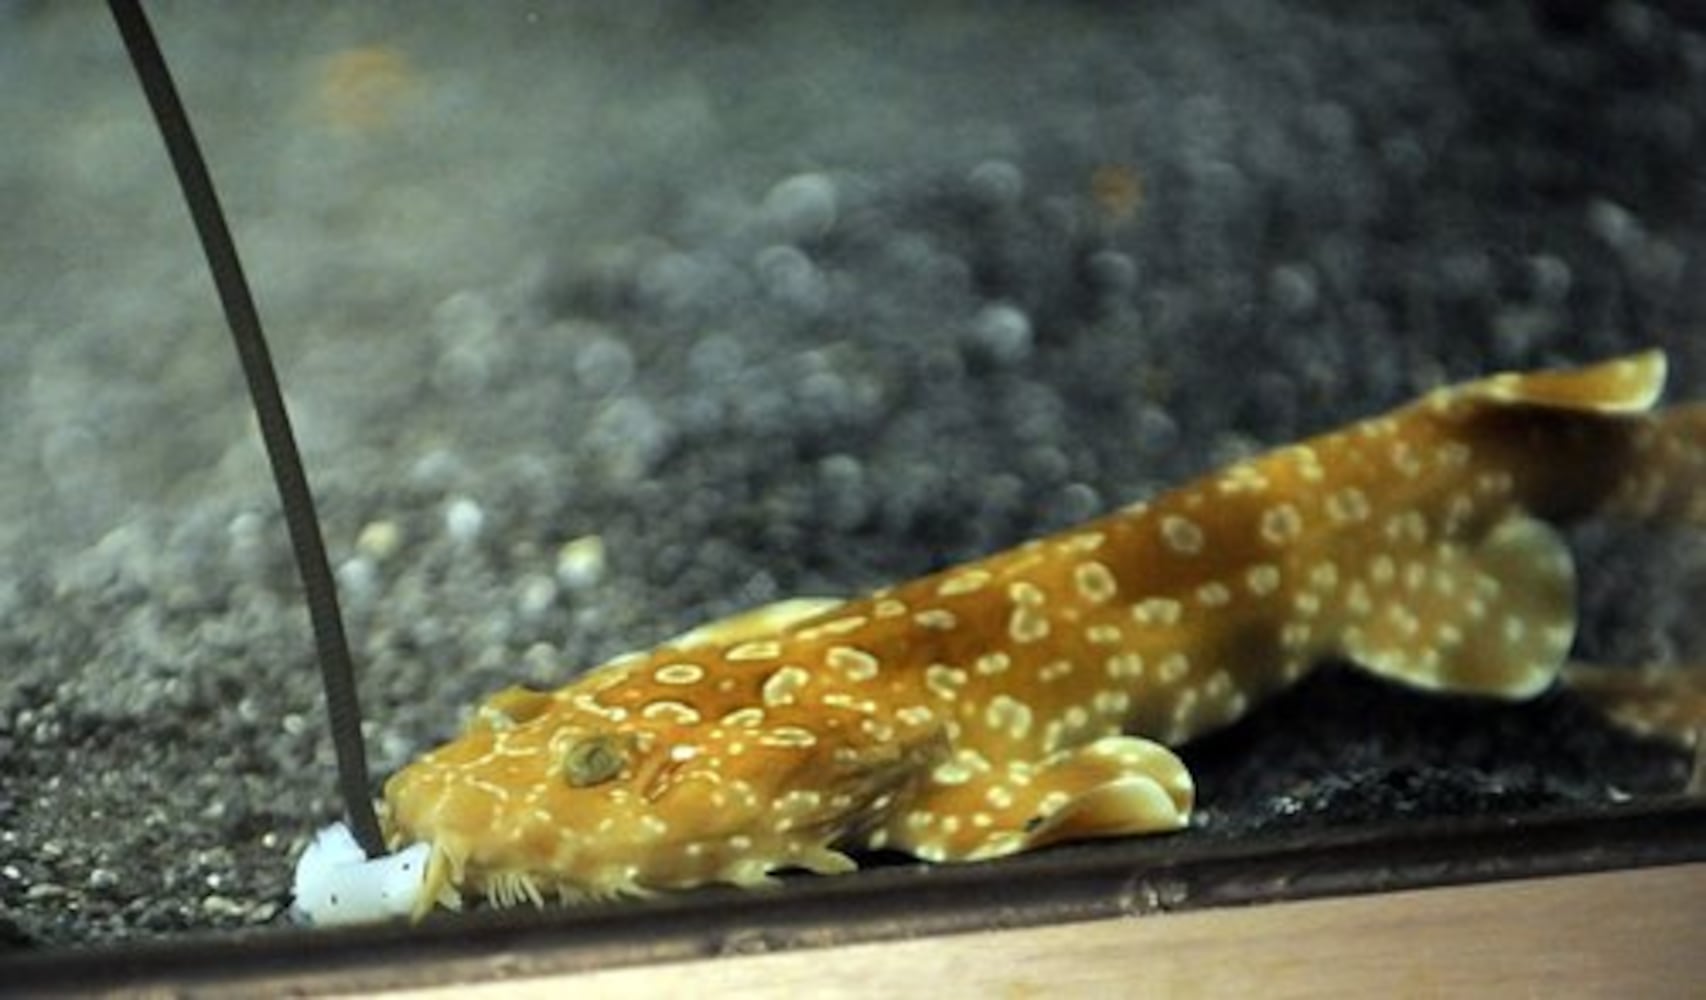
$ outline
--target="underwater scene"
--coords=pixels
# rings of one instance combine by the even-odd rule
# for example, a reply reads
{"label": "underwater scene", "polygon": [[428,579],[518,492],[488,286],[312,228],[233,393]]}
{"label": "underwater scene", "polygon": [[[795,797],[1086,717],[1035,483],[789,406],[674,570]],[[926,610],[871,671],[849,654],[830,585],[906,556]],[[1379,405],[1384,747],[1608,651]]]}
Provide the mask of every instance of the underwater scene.
{"label": "underwater scene", "polygon": [[[316,499],[355,662],[372,787],[392,848],[426,844],[424,883],[393,914],[537,905],[639,906],[629,896],[861,876],[858,868],[1002,861],[1108,838],[1251,845],[1318,832],[1673,804],[1706,783],[1706,14],[1683,0],[1091,3],[210,3],[147,4],[244,259]],[[147,102],[104,4],[0,2],[0,951],[20,954],[337,922],[335,904],[292,900],[299,858],[343,812],[303,589],[218,298]]]}

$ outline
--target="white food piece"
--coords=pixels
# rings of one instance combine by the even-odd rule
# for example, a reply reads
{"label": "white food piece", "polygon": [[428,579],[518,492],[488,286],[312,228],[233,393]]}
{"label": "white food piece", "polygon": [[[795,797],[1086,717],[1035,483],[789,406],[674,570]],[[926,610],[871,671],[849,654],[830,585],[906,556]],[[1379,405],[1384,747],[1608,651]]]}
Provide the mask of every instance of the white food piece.
{"label": "white food piece", "polygon": [[419,842],[401,851],[369,860],[343,822],[321,829],[298,860],[294,875],[292,913],[300,922],[320,926],[377,922],[408,914],[414,906],[422,888],[430,852],[429,845]]}

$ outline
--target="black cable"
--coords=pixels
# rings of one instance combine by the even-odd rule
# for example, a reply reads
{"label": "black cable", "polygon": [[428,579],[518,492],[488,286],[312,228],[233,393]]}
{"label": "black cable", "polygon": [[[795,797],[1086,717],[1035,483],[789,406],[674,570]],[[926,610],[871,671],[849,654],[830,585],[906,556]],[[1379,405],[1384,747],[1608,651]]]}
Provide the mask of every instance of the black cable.
{"label": "black cable", "polygon": [[324,687],[342,794],[355,838],[370,858],[386,853],[368,791],[369,777],[360,727],[361,715],[347,641],[315,509],[254,302],[214,188],[189,121],[140,0],[109,0],[109,6],[160,130],[206,256],[237,349],[279,493],[312,624]]}

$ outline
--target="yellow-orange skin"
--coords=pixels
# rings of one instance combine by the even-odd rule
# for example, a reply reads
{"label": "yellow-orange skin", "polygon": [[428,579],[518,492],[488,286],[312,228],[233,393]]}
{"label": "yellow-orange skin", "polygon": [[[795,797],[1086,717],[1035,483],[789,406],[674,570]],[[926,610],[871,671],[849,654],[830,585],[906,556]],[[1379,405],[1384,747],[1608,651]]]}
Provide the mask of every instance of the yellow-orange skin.
{"label": "yellow-orange skin", "polygon": [[612,895],[724,882],[755,884],[780,867],[838,873],[854,867],[841,848],[886,847],[945,862],[998,856],[1060,840],[1179,829],[1188,819],[1193,785],[1169,746],[1229,723],[1326,656],[1343,656],[1413,686],[1522,698],[1548,686],[1564,661],[1574,632],[1573,575],[1568,553],[1544,522],[1608,508],[1641,515],[1697,505],[1703,455],[1696,411],[1681,439],[1648,410],[1663,383],[1664,357],[1654,352],[1572,371],[1500,376],[1436,392],[1399,411],[1272,453],[1049,538],[846,602],[776,606],[599,667],[552,694],[513,688],[490,699],[464,734],[400,771],[385,787],[386,820],[393,843],[431,842],[435,856],[423,907],[479,892],[500,902]]}

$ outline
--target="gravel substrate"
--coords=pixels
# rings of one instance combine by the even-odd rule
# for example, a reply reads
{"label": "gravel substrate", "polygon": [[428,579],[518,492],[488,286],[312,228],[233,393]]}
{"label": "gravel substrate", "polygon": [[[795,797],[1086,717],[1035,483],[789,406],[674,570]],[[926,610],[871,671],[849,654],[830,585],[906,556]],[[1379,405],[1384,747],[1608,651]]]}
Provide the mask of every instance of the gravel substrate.
{"label": "gravel substrate", "polygon": [[[376,778],[449,733],[479,696],[516,682],[554,686],[580,667],[743,607],[791,595],[848,593],[988,552],[1135,499],[1219,463],[1395,404],[1443,380],[1662,345],[1673,354],[1673,399],[1706,391],[1706,22],[1687,3],[1203,1],[1186,4],[439,4],[150,4],[246,256],[308,459],[356,647]],[[133,77],[100,5],[12,2],[0,17],[0,562],[0,941],[17,948],[121,942],[280,921],[295,853],[338,809],[306,624],[271,486],[204,267]],[[1615,734],[1567,694],[1509,707],[1427,698],[1333,669],[1190,753],[1203,797],[1197,837],[1585,803],[1675,790],[1688,772],[1683,756]],[[1584,653],[1610,661],[1705,657],[1706,544],[1695,535],[1583,531]]]}

